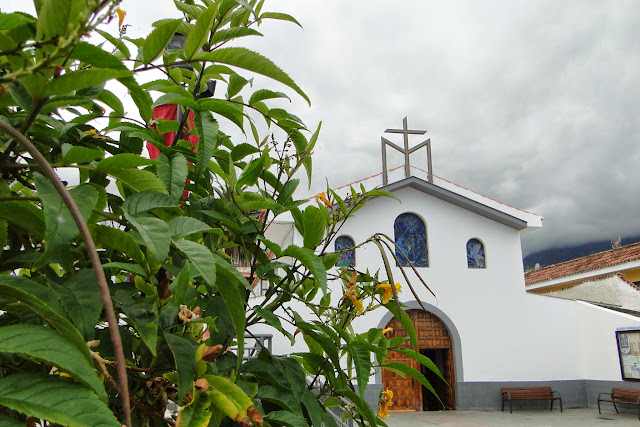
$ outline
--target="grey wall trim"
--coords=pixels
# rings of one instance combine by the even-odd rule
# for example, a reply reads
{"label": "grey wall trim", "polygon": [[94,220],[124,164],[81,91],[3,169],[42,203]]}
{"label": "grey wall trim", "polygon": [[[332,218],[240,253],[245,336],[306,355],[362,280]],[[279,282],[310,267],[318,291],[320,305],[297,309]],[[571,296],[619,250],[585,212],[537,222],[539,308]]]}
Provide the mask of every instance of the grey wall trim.
{"label": "grey wall trim", "polygon": [[515,217],[453,192],[445,189],[416,177],[410,177],[381,188],[383,190],[393,192],[406,187],[410,187],[472,212],[515,229],[519,231],[527,228],[527,222]]}
{"label": "grey wall trim", "polygon": [[[464,381],[462,357],[462,348],[460,336],[452,320],[441,310],[437,307],[423,302],[422,304],[427,311],[435,315],[444,323],[448,330],[451,339],[454,363],[454,373],[456,382],[460,382]],[[378,325],[378,328],[384,328],[393,317],[393,313],[387,313],[382,318]],[[417,301],[413,300],[414,301],[404,302],[407,310],[412,309],[417,309],[422,310],[422,306]],[[382,373],[377,369],[375,378],[376,382],[382,384]]]}

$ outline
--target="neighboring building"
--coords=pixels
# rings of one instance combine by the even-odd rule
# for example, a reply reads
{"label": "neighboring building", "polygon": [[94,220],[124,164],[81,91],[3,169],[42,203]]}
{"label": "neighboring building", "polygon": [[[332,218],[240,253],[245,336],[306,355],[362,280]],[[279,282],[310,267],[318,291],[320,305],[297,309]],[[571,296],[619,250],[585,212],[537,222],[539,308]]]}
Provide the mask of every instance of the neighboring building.
{"label": "neighboring building", "polygon": [[640,242],[620,247],[531,271],[525,273],[526,288],[529,293],[568,299],[586,301],[620,311],[640,316],[640,250]]}
{"label": "neighboring building", "polygon": [[[424,288],[409,268],[405,272],[427,311],[423,310],[405,282],[398,266],[392,266],[395,280],[402,283],[401,300],[407,307],[418,333],[420,351],[434,361],[450,384],[451,389],[435,378],[430,379],[448,409],[471,410],[497,410],[501,404],[499,388],[505,385],[549,385],[562,393],[564,407],[581,407],[594,404],[598,391],[610,391],[612,384],[632,388],[635,384],[623,383],[615,334],[618,328],[640,328],[640,318],[586,301],[548,297],[527,292],[522,264],[521,234],[542,227],[541,216],[509,206],[433,175],[431,170],[424,171],[410,166],[408,137],[422,132],[408,130],[405,119],[403,129],[386,131],[404,135],[404,149],[383,138],[383,173],[358,181],[368,189],[381,186],[402,201],[384,197],[375,198],[346,223],[334,243],[338,249],[363,242],[375,233],[384,233],[407,251],[418,272],[434,293],[435,297]],[[417,410],[442,409],[422,385],[389,372],[378,372],[366,392],[371,401],[375,401],[381,388],[394,390],[394,410]],[[383,270],[381,258],[376,248],[372,245],[359,249],[341,261],[347,263],[354,262],[357,270]],[[358,317],[352,324],[353,328],[393,327],[396,335],[406,335],[401,327],[382,309]],[[280,233],[272,233],[271,238],[278,243],[301,244],[302,239],[293,226],[279,223]],[[405,166],[387,171],[385,149],[388,144],[405,155]],[[301,339],[292,348],[287,338],[274,336],[273,353],[289,353],[306,348]],[[336,303],[342,295],[341,289],[332,296]],[[428,139],[417,147],[426,146],[428,154],[430,146]],[[269,329],[256,328],[256,333],[269,333]]]}

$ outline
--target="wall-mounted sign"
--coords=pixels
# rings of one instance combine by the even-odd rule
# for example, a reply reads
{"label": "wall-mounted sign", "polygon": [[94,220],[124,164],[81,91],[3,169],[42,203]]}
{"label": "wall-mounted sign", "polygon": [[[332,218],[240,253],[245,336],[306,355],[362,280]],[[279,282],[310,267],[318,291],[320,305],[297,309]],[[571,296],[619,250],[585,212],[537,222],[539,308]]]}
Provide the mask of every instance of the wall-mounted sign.
{"label": "wall-mounted sign", "polygon": [[620,330],[616,331],[616,337],[622,377],[623,380],[635,380],[640,381],[640,330]]}

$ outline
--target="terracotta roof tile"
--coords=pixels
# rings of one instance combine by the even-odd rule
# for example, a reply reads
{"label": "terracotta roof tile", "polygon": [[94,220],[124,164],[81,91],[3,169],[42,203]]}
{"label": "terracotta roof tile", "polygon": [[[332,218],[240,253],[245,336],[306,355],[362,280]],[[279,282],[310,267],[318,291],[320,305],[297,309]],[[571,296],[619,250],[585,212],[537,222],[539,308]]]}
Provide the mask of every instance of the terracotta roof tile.
{"label": "terracotta roof tile", "polygon": [[612,266],[635,260],[640,260],[640,242],[594,254],[535,270],[530,271],[525,273],[525,282],[527,285],[553,279]]}

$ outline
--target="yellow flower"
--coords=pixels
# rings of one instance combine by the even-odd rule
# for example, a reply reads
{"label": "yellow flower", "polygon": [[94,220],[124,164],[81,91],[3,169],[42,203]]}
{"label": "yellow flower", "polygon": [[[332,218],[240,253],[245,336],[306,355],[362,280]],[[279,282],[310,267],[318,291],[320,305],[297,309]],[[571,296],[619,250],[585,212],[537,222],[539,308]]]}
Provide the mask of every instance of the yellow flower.
{"label": "yellow flower", "polygon": [[382,333],[384,334],[382,335],[387,335],[385,334],[389,333],[393,332],[393,328],[389,327],[387,328],[385,328]]}
{"label": "yellow flower", "polygon": [[95,134],[97,133],[96,129],[91,129],[86,131],[85,131],[82,133],[89,135]]}
{"label": "yellow flower", "polygon": [[[391,286],[391,284],[381,284],[376,287],[376,290],[382,289],[383,291],[382,298],[382,302],[386,304],[393,296],[393,292]],[[396,283],[395,286],[396,291],[400,291],[401,287],[400,283]]]}
{"label": "yellow flower", "polygon": [[350,289],[344,296],[343,298],[348,298],[356,308],[358,313],[362,313],[363,311],[363,305],[362,301],[357,298],[357,295],[354,289]]}
{"label": "yellow flower", "polygon": [[393,397],[393,393],[390,389],[382,392],[382,399],[380,403],[380,408],[378,414],[380,418],[384,419],[388,418],[389,414],[389,408],[394,405],[392,401]]}
{"label": "yellow flower", "polygon": [[119,8],[118,9],[117,7],[116,12],[118,15],[119,20],[118,21],[119,29],[122,27],[124,19],[126,15],[126,12]]}
{"label": "yellow flower", "polygon": [[314,196],[316,201],[316,202],[321,201],[327,206],[331,209],[333,210],[333,206],[332,205],[327,198],[325,192],[321,192]]}

